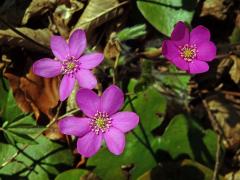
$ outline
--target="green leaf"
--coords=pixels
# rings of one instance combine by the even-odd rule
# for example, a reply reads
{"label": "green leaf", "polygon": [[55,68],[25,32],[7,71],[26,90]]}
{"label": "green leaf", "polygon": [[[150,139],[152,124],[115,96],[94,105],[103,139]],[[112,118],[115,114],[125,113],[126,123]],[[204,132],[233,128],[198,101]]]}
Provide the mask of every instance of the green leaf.
{"label": "green leaf", "polygon": [[[182,161],[180,165],[181,167],[180,169],[182,178],[179,179],[184,179],[207,180],[212,179],[213,175],[213,170],[195,161],[188,159],[186,159]],[[219,176],[218,178],[219,180],[223,180],[223,178]]]}
{"label": "green leaf", "polygon": [[4,130],[4,134],[6,138],[11,144],[15,144],[15,142],[17,142],[25,144],[36,144],[35,140],[31,137],[28,135],[24,133],[19,133],[9,130]]}
{"label": "green leaf", "polygon": [[139,9],[142,14],[147,20],[150,23],[157,29],[162,33],[168,36],[170,36],[171,33],[175,24],[179,21],[183,21],[190,24],[192,20],[196,4],[196,0],[137,0],[137,5]]}
{"label": "green leaf", "polygon": [[0,166],[13,156],[17,151],[16,148],[11,145],[8,144],[0,143]]}
{"label": "green leaf", "polygon": [[189,74],[176,74],[180,72],[174,67],[176,66],[170,66],[169,68],[169,72],[168,72],[165,74],[155,70],[153,72],[153,76],[155,77],[157,84],[161,87],[167,88],[173,92],[178,98],[176,101],[186,101],[190,98],[189,95],[188,89],[189,81],[191,77]]}
{"label": "green leaf", "polygon": [[229,38],[229,39],[232,44],[239,43],[240,41],[240,28],[236,26],[233,31],[230,37]]}
{"label": "green leaf", "polygon": [[18,107],[15,101],[15,99],[11,90],[10,90],[7,95],[6,102],[3,110],[2,117],[4,121],[12,122],[12,121],[16,120],[16,118],[20,115],[22,115],[22,112]]}
{"label": "green leaf", "polygon": [[80,178],[81,177],[89,173],[89,171],[81,169],[72,169],[70,170],[64,171],[64,172],[58,175],[55,179],[56,180],[67,180],[65,179],[74,180],[79,180]]}
{"label": "green leaf", "polygon": [[[29,146],[22,152],[16,157],[16,160],[6,165],[0,169],[0,176],[15,176],[30,180],[41,179],[50,179],[50,175],[57,175],[62,171],[58,167],[60,164],[63,169],[63,165],[72,166],[73,161],[73,157],[71,151],[67,150],[61,145],[57,143],[53,142],[42,136],[36,139],[38,144]],[[15,147],[9,145],[3,148],[6,149],[0,151],[0,157],[5,157],[4,162],[8,161],[13,153],[17,152]],[[24,146],[18,145],[17,149],[22,148]],[[9,152],[7,148],[8,148],[12,151]],[[1,148],[1,143],[0,146]]]}
{"label": "green leaf", "polygon": [[[144,173],[138,180],[148,180],[157,179],[161,176],[161,179],[167,179],[176,180],[180,179],[193,180],[191,179],[198,180],[208,180],[212,179],[213,174],[213,170],[195,161],[188,159],[184,159],[183,161],[179,162],[169,162],[163,163],[160,168],[160,166],[158,166]],[[219,176],[219,180],[222,180],[223,178]]]}
{"label": "green leaf", "polygon": [[214,166],[216,150],[217,140],[216,134],[211,130],[205,130],[200,127],[194,120],[183,115],[176,115],[171,121],[160,140],[160,145],[161,149],[169,153],[170,156],[174,159],[179,158],[180,155],[186,155],[193,159],[210,167]]}
{"label": "green leaf", "polygon": [[[101,149],[96,155],[88,160],[87,165],[90,166],[95,166],[94,172],[101,178],[107,180],[111,180],[114,176],[116,180],[121,179],[126,179],[122,170],[121,167],[125,165],[132,165],[135,167],[130,171],[131,175],[131,179],[135,179],[145,172],[147,170],[151,169],[157,165],[155,152],[159,146],[158,139],[153,137],[151,131],[160,125],[161,120],[157,114],[158,113],[164,113],[166,108],[166,99],[157,92],[154,88],[151,87],[146,90],[142,92],[137,93],[130,97],[131,101],[124,110],[128,111],[134,109],[140,117],[140,123],[136,129],[134,129],[134,133],[131,132],[126,135],[126,146],[123,154],[119,156],[115,156],[108,151],[106,147]],[[132,81],[130,82],[129,89],[133,90],[134,83],[136,82]],[[137,97],[133,100],[132,98],[137,95]],[[107,159],[107,161],[103,161],[103,159]]]}
{"label": "green leaf", "polygon": [[[12,123],[10,123],[4,124],[3,129],[4,134],[6,138],[11,144],[15,144],[15,142],[26,144],[36,144],[34,137],[38,134],[44,131],[45,128],[38,127],[37,128],[36,123],[31,116],[26,116]],[[28,119],[29,121],[29,122],[27,121]]]}
{"label": "green leaf", "polygon": [[120,41],[124,41],[132,39],[136,39],[146,34],[147,33],[146,30],[146,25],[144,24],[140,24],[142,25],[136,25],[128,28],[124,28],[124,29],[117,33],[117,37]]}
{"label": "green leaf", "polygon": [[32,117],[31,115],[25,115],[18,107],[15,101],[12,91],[9,91],[6,95],[6,102],[3,109],[2,116],[4,123],[2,127],[4,135],[8,141],[12,144],[16,144],[14,143],[17,142],[25,144],[36,144],[36,143],[33,138],[34,136],[44,130],[45,129],[36,126],[36,122]]}
{"label": "green leaf", "polygon": [[152,85],[154,82],[154,78],[152,74],[153,68],[153,62],[150,61],[146,59],[141,59],[141,74],[138,81],[135,86],[134,88],[134,92],[139,92],[144,90],[148,88],[148,86]]}
{"label": "green leaf", "polygon": [[7,80],[5,78],[1,77],[0,78],[0,92],[1,96],[0,101],[0,117],[3,110],[3,108],[4,108],[7,101],[8,93],[9,89],[9,85]]}

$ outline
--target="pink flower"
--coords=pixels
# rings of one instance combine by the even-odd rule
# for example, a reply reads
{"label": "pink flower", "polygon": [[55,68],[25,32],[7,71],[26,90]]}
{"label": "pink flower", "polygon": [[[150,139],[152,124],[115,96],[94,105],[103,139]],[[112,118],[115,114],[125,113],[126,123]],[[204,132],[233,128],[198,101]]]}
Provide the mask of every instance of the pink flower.
{"label": "pink flower", "polygon": [[123,151],[125,146],[125,138],[124,133],[129,131],[136,127],[139,121],[139,118],[137,114],[133,112],[116,112],[120,109],[124,102],[124,96],[122,90],[114,85],[110,85],[103,93],[101,97],[91,90],[87,89],[80,89],[77,95],[77,103],[80,108],[87,117],[83,118],[74,117],[74,116],[64,118],[58,123],[61,133],[68,135],[73,135],[78,137],[77,144],[77,148],[79,153],[86,157],[90,157],[94,155],[100,148],[103,140],[105,141],[108,148],[112,153],[116,155],[120,155]]}
{"label": "pink flower", "polygon": [[194,28],[189,34],[189,30],[184,23],[180,21],[175,26],[173,31],[171,35],[171,40],[166,40],[163,42],[162,49],[163,55],[179,68],[188,72],[192,74],[202,73],[208,71],[209,69],[207,62],[212,61],[216,56],[216,47],[214,43],[210,41],[210,33],[208,29],[201,25]]}
{"label": "pink flower", "polygon": [[74,31],[70,37],[68,43],[67,43],[63,37],[59,36],[52,36],[50,44],[52,51],[56,58],[56,60],[48,58],[44,58],[37,61],[33,64],[33,72],[38,75],[47,78],[55,77],[63,73],[63,77],[61,81],[59,90],[60,100],[63,101],[70,95],[74,87],[75,79],[77,79],[78,83],[81,87],[91,89],[95,87],[97,83],[96,78],[90,70],[99,65],[102,61],[104,57],[102,53],[94,53],[82,55],[86,47],[86,36],[83,30],[77,29],[79,30]]}

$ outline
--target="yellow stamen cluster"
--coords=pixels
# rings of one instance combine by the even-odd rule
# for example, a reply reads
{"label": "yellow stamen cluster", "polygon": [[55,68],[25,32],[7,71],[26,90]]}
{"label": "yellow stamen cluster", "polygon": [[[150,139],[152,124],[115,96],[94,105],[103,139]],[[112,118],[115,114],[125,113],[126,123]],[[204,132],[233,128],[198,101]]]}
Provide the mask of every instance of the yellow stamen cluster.
{"label": "yellow stamen cluster", "polygon": [[62,62],[62,73],[65,74],[73,76],[76,72],[80,69],[78,60],[77,60],[73,58],[70,58]]}
{"label": "yellow stamen cluster", "polygon": [[182,47],[183,46],[179,47],[181,59],[182,57],[185,61],[190,62],[196,58],[197,56],[198,51],[196,45],[194,44],[192,45],[186,44]]}
{"label": "yellow stamen cluster", "polygon": [[101,132],[103,133],[111,127],[111,124],[112,120],[107,113],[101,112],[97,112],[91,120],[90,124],[91,130],[97,134],[97,135]]}

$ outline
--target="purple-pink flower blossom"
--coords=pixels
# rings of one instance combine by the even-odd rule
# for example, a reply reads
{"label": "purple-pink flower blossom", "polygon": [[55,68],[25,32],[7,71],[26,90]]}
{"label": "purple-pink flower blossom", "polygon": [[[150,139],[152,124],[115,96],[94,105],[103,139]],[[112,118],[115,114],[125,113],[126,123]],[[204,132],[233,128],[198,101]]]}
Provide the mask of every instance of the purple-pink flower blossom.
{"label": "purple-pink flower blossom", "polygon": [[162,47],[163,56],[164,56],[168,59],[179,68],[186,71],[191,74],[203,73],[209,70],[209,66],[208,66],[207,62],[212,61],[216,56],[216,47],[214,43],[210,41],[210,34],[209,30],[205,27],[200,25],[195,28],[190,32],[186,25],[180,21],[175,26],[173,31],[171,35],[171,40],[164,40]]}
{"label": "purple-pink flower blossom", "polygon": [[73,135],[78,137],[77,144],[77,149],[79,153],[86,157],[90,157],[94,155],[100,148],[104,139],[109,150],[109,151],[116,155],[120,155],[123,151],[125,146],[125,138],[124,133],[129,131],[136,127],[139,121],[139,118],[137,114],[133,112],[118,112],[122,106],[124,102],[124,95],[121,89],[114,85],[110,85],[103,93],[101,97],[91,90],[87,89],[80,89],[77,94],[77,103],[79,107],[87,117],[80,118],[72,116],[66,117],[59,122],[59,126],[60,130],[63,134],[69,135]]}
{"label": "purple-pink flower blossom", "polygon": [[102,61],[104,57],[102,53],[94,53],[86,54],[82,55],[86,47],[86,36],[83,30],[78,29],[73,32],[69,39],[68,44],[63,37],[59,36],[52,36],[50,43],[51,49],[54,55],[55,55],[55,59],[45,58],[41,59],[37,61],[33,64],[33,72],[38,75],[47,78],[55,77],[63,73],[63,77],[60,84],[59,92],[60,100],[63,101],[70,95],[74,87],[75,79],[77,79],[79,86],[85,88],[92,89],[96,86],[97,82],[96,78],[90,70],[99,65]]}

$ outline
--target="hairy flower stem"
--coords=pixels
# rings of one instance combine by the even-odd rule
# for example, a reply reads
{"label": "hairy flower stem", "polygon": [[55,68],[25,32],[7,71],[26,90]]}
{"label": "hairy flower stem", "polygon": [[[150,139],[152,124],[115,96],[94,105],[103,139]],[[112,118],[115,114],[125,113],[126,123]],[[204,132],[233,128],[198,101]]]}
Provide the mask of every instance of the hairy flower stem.
{"label": "hairy flower stem", "polygon": [[115,59],[115,61],[113,69],[113,84],[116,84],[117,70],[117,68],[119,60],[119,55],[117,55]]}
{"label": "hairy flower stem", "polygon": [[75,98],[78,90],[79,90],[78,83],[77,85],[76,81],[72,92],[70,95],[67,100],[67,104],[66,111],[68,112],[72,110],[73,109],[77,109],[77,106]]}

